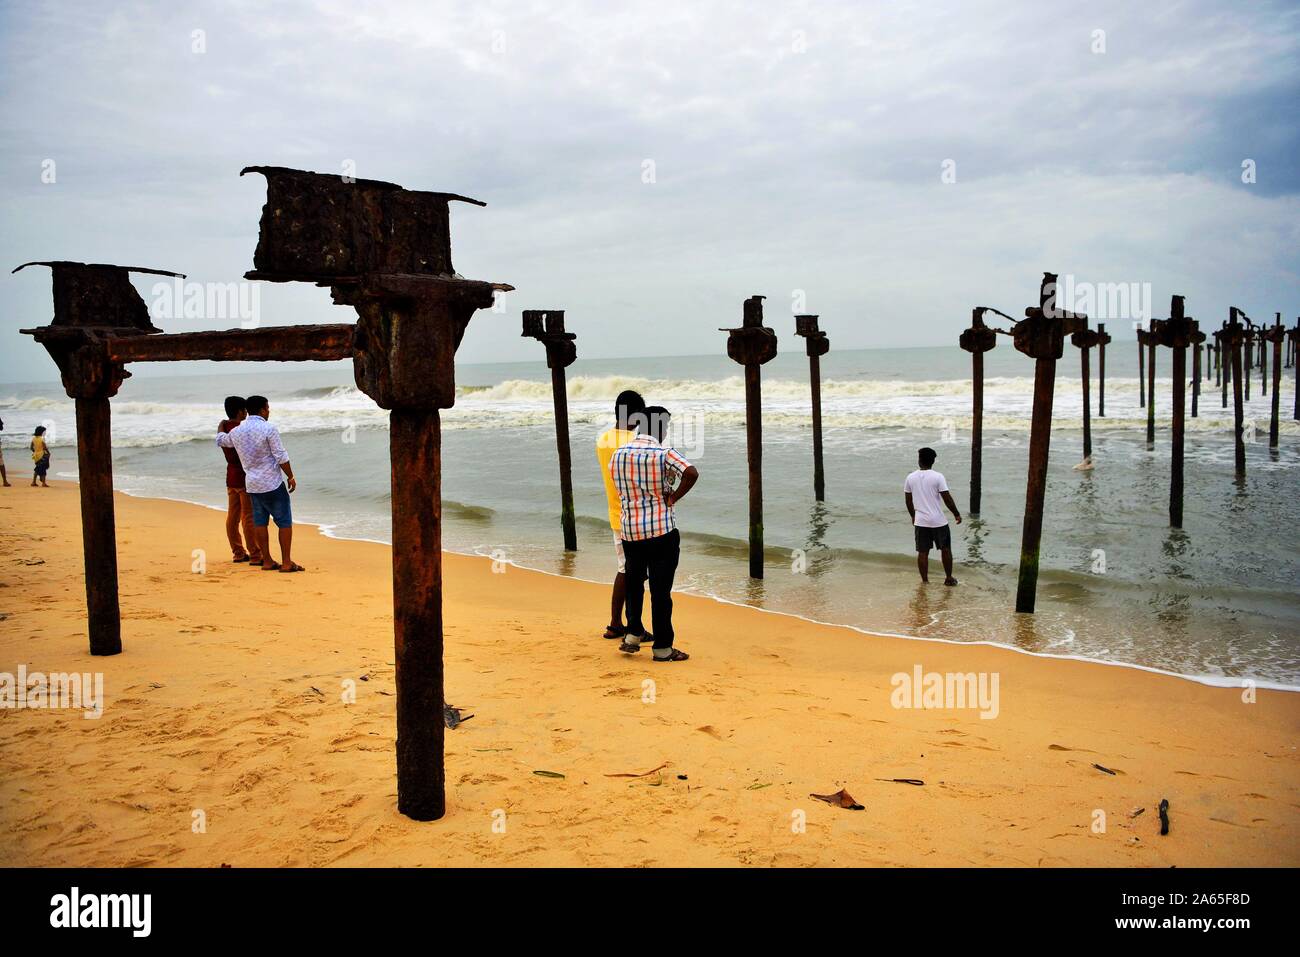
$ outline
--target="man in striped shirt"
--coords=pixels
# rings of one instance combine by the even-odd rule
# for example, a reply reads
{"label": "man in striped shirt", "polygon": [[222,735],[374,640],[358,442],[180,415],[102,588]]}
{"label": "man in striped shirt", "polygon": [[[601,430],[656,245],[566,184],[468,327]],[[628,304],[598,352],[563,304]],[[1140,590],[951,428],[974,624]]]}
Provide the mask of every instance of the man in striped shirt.
{"label": "man in striped shirt", "polygon": [[680,536],[675,523],[674,505],[686,495],[698,479],[698,470],[675,450],[663,444],[670,416],[664,408],[652,405],[640,418],[637,438],[614,452],[608,468],[620,498],[622,542],[626,557],[626,633],[619,650],[630,654],[639,651],[641,640],[647,637],[642,621],[645,581],[648,572],[654,629],[653,660],[658,661],[685,661],[689,656],[673,647],[672,606],[671,589],[680,554]]}

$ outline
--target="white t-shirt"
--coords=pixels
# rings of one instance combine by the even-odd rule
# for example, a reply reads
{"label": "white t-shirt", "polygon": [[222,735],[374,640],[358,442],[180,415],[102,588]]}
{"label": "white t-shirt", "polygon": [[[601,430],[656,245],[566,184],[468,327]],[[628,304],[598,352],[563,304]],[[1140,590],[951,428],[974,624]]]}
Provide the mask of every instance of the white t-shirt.
{"label": "white t-shirt", "polygon": [[934,528],[942,527],[948,524],[943,508],[941,493],[949,490],[944,475],[932,469],[918,469],[908,475],[904,484],[904,491],[911,494],[915,512],[914,525],[919,527]]}

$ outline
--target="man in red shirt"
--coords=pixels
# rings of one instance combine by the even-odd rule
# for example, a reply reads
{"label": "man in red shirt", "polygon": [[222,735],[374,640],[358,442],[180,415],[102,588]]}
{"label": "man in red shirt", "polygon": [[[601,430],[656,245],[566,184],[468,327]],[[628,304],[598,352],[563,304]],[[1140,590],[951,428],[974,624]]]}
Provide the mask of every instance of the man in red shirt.
{"label": "man in red shirt", "polygon": [[[235,448],[222,448],[227,463],[226,476],[228,503],[226,530],[235,563],[251,562],[253,567],[260,567],[263,561],[254,531],[251,500],[245,486],[245,473]],[[229,432],[242,422],[248,415],[244,398],[235,396],[225,398],[226,419],[219,424],[219,431],[223,433]]]}

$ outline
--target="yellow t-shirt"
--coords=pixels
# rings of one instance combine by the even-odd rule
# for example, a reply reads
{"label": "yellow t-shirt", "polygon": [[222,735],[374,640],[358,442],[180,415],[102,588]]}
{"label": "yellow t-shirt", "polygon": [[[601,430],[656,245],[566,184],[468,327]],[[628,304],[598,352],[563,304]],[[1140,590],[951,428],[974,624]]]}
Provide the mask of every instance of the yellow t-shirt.
{"label": "yellow t-shirt", "polygon": [[603,477],[607,498],[611,528],[617,534],[621,532],[621,505],[620,498],[609,471],[609,466],[613,453],[619,448],[635,439],[636,432],[613,427],[607,430],[598,437],[596,445],[596,453]]}
{"label": "yellow t-shirt", "polygon": [[32,459],[34,463],[37,463],[43,458],[47,451],[46,443],[43,436],[34,436],[31,443]]}

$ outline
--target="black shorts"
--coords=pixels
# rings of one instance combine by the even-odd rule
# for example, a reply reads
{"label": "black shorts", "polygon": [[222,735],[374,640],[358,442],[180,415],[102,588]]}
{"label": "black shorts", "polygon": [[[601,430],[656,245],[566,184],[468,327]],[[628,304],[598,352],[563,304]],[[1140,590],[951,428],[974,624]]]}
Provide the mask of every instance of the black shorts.
{"label": "black shorts", "polygon": [[928,553],[933,547],[942,550],[949,550],[951,546],[951,536],[949,524],[933,528],[929,527],[914,526],[916,552],[921,553]]}

